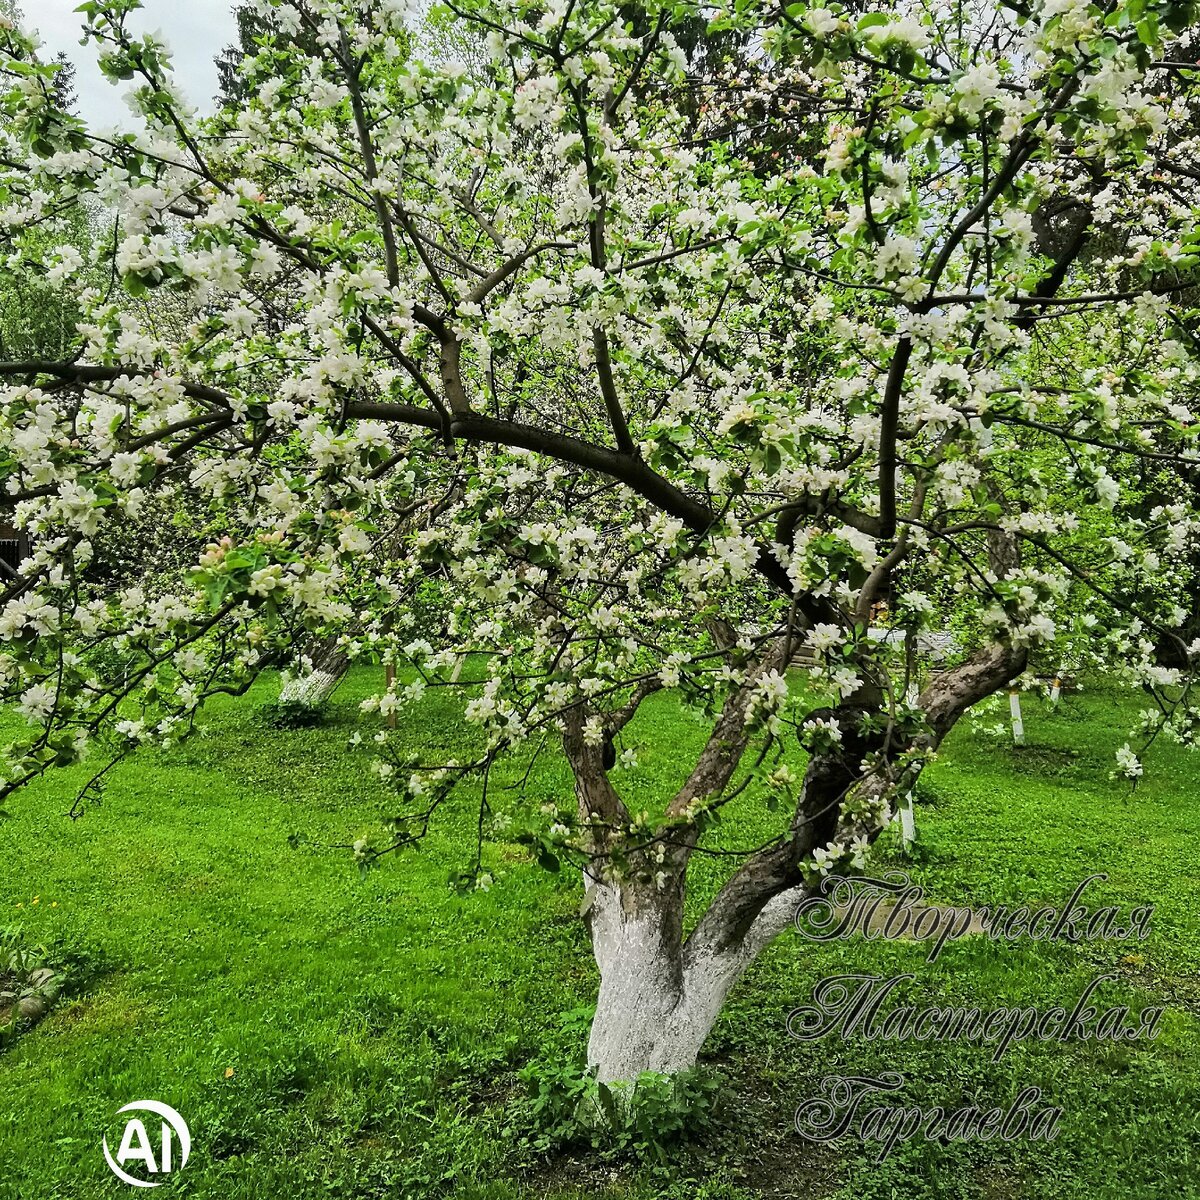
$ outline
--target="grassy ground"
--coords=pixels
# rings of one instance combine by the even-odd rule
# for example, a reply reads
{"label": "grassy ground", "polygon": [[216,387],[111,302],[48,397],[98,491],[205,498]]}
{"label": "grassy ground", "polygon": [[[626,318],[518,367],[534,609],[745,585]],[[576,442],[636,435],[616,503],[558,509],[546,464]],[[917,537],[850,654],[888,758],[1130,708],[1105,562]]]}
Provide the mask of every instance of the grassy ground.
{"label": "grassy ground", "polygon": [[[273,683],[209,713],[203,735],[169,754],[147,754],[115,771],[104,806],[74,825],[63,819],[76,777],[62,774],[15,799],[0,832],[0,918],[73,965],[69,993],[44,1022],[0,1054],[0,1199],[81,1200],[130,1194],[107,1171],[98,1143],[121,1133],[115,1110],[134,1099],[160,1098],[182,1111],[195,1139],[191,1162],[157,1194],[199,1197],[452,1197],[459,1200],[805,1197],[1145,1200],[1200,1195],[1200,818],[1194,797],[1200,762],[1169,745],[1155,749],[1145,783],[1134,793],[1107,777],[1133,706],[1099,692],[1066,699],[1059,710],[1027,700],[1028,747],[1018,752],[983,728],[959,730],[925,781],[916,876],[940,899],[981,904],[1016,900],[1062,903],[1076,881],[1098,869],[1110,875],[1090,901],[1156,905],[1152,939],[1137,946],[956,943],[931,967],[915,944],[850,941],[819,948],[788,934],[763,957],[736,992],[708,1045],[708,1059],[727,1075],[720,1125],[661,1169],[562,1154],[549,1160],[521,1147],[520,1067],[533,1058],[578,1055],[595,981],[572,879],[538,870],[518,850],[493,849],[494,889],[461,898],[446,888],[448,872],[469,862],[475,815],[465,795],[424,847],[359,880],[345,852],[287,843],[297,833],[318,843],[348,842],[372,829],[387,800],[346,739],[374,675],[363,671],[342,686],[327,726],[277,731],[261,715]],[[787,1037],[784,1018],[828,974],[913,972],[917,1004],[1070,1005],[1090,979],[1110,969],[1121,977],[1100,994],[1106,1003],[1170,1003],[1163,1033],[1154,1043],[1017,1045],[998,1064],[964,1044],[799,1043]],[[902,1071],[918,1104],[1008,1103],[1022,1086],[1037,1085],[1066,1112],[1055,1143],[909,1144],[878,1166],[870,1143],[815,1148],[790,1131],[793,1111],[830,1074]],[[648,748],[650,771],[631,805],[649,808],[679,776],[703,729],[664,700],[648,706],[630,735]],[[463,733],[450,708],[433,699],[405,737],[461,758]],[[567,800],[571,785],[559,760],[545,757],[532,780],[533,800]],[[748,811],[725,830],[731,841],[766,828],[767,814]],[[695,890],[697,904],[718,885],[723,860],[704,860]]]}

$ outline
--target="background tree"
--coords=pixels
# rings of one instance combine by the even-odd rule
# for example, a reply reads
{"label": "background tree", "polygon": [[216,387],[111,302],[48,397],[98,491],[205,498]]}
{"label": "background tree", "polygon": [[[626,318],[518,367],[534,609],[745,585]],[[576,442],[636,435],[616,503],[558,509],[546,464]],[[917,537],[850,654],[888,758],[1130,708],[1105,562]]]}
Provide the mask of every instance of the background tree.
{"label": "background tree", "polygon": [[221,104],[236,106],[244,103],[248,98],[248,89],[240,73],[241,66],[246,57],[258,54],[265,40],[287,47],[296,37],[307,54],[317,49],[301,29],[294,33],[281,27],[270,9],[250,4],[238,4],[234,9],[237,32],[237,43],[226,47],[216,58],[219,89],[216,99]]}

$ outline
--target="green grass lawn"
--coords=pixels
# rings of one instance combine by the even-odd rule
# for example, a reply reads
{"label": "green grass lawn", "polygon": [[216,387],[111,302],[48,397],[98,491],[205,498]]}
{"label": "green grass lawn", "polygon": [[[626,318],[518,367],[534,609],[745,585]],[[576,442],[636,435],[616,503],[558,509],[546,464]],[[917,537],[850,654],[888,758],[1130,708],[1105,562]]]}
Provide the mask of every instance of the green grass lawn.
{"label": "green grass lawn", "polygon": [[[777,942],[737,988],[705,1052],[726,1078],[720,1122],[664,1169],[570,1153],[547,1159],[521,1146],[524,1089],[516,1074],[530,1059],[582,1054],[581,1009],[592,1002],[596,982],[572,874],[540,871],[519,848],[491,847],[492,891],[458,896],[445,881],[472,858],[475,812],[467,790],[424,845],[360,879],[346,851],[328,848],[373,831],[388,802],[363,753],[346,746],[376,672],[353,673],[321,728],[276,730],[262,713],[277,683],[265,678],[248,697],[212,707],[197,738],[168,753],[148,752],[114,770],[103,807],[72,824],[64,816],[82,776],[67,771],[14,798],[0,832],[0,926],[15,925],[73,967],[69,991],[43,1022],[0,1053],[0,1198],[82,1200],[131,1194],[109,1174],[98,1143],[121,1132],[116,1110],[133,1099],[161,1098],[185,1115],[195,1139],[191,1162],[156,1194],[219,1198],[279,1197],[640,1198],[852,1197],[856,1200],[947,1198],[1137,1200],[1200,1195],[1200,814],[1195,797],[1200,761],[1171,745],[1156,746],[1137,792],[1107,776],[1139,701],[1093,692],[1066,698],[1058,710],[1026,700],[1027,748],[1017,751],[983,728],[958,730],[922,783],[921,849],[912,871],[936,898],[955,902],[1064,901],[1076,881],[1099,869],[1110,876],[1089,901],[1156,905],[1152,938],[1139,946],[954,943],[932,967],[917,944],[847,941],[819,948],[790,933]],[[786,1036],[785,1017],[828,974],[913,972],[919,1004],[1070,1005],[1090,979],[1111,969],[1121,977],[1101,994],[1107,1003],[1170,1003],[1163,1033],[1155,1042],[1016,1045],[997,1063],[966,1044],[799,1043]],[[913,1141],[878,1166],[870,1143],[815,1147],[791,1132],[792,1113],[828,1074],[905,1073],[914,1103],[1008,1103],[1021,1087],[1035,1084],[1066,1111],[1057,1141],[942,1145]],[[702,725],[656,697],[628,733],[647,755],[631,807],[660,804],[704,735]],[[449,701],[434,695],[402,732],[406,740],[462,759],[464,732]],[[530,781],[530,803],[572,803],[566,767],[549,746]],[[770,814],[748,810],[721,827],[731,843],[770,828]],[[728,859],[703,858],[692,896],[698,906],[718,885]]]}

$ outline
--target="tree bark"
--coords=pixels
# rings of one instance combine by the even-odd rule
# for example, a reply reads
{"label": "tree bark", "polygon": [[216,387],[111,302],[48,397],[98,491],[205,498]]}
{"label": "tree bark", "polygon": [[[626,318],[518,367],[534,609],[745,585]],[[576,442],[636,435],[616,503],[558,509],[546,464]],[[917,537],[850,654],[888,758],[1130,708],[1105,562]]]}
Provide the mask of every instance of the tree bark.
{"label": "tree bark", "polygon": [[681,950],[670,898],[632,895],[619,888],[591,881],[587,894],[588,920],[601,980],[588,1047],[588,1063],[601,1082],[634,1081],[644,1072],[676,1074],[693,1068],[733,986],[762,950],[792,922],[797,902],[807,893],[802,887],[774,898],[760,912],[751,929],[739,941],[716,948],[703,939],[689,939],[686,950]]}
{"label": "tree bark", "polygon": [[[593,860],[584,873],[586,891],[584,909],[601,981],[588,1049],[588,1063],[602,1082],[635,1081],[644,1071],[675,1074],[692,1068],[733,984],[757,954],[787,923],[786,907],[773,909],[752,934],[720,952],[699,951],[683,939],[683,921],[687,867],[697,831],[685,818],[690,806],[719,794],[733,776],[751,735],[744,717],[749,696],[765,672],[782,667],[783,642],[751,668],[744,684],[731,695],[687,782],[666,808],[669,824],[631,846],[624,834],[631,818],[604,770],[603,746],[589,745],[585,737],[586,715],[581,706],[567,718],[563,744],[574,774],[580,821],[590,823]],[[618,727],[633,716],[627,709],[613,719]]]}
{"label": "tree bark", "polygon": [[698,1032],[686,1022],[677,925],[680,914],[673,910],[676,896],[654,895],[642,888],[616,886],[593,880],[587,895],[593,949],[600,974],[600,985],[588,1049],[588,1063],[602,1082],[634,1081],[645,1071],[673,1074],[692,1067],[708,1029]]}
{"label": "tree bark", "polygon": [[329,638],[319,644],[297,664],[300,668],[295,675],[287,679],[280,693],[279,705],[299,706],[310,708],[320,707],[332,694],[349,668],[349,660],[338,644],[337,638]]}

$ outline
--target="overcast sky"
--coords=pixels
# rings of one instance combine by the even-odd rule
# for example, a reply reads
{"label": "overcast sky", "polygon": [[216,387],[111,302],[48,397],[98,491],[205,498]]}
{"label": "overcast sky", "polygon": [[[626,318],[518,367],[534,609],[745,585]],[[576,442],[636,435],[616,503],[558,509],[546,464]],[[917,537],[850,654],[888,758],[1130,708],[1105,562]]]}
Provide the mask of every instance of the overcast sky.
{"label": "overcast sky", "polygon": [[[131,17],[130,27],[139,31],[161,31],[171,51],[176,76],[190,102],[202,111],[210,111],[218,80],[213,62],[219,51],[236,40],[235,23],[232,14],[233,0],[143,0],[143,10]],[[132,124],[133,116],[121,97],[130,84],[111,86],[95,66],[96,46],[79,46],[83,17],[73,11],[81,0],[18,0],[24,15],[24,25],[38,30],[45,45],[44,58],[49,59],[62,49],[78,66],[77,83],[80,115],[94,128]]]}

